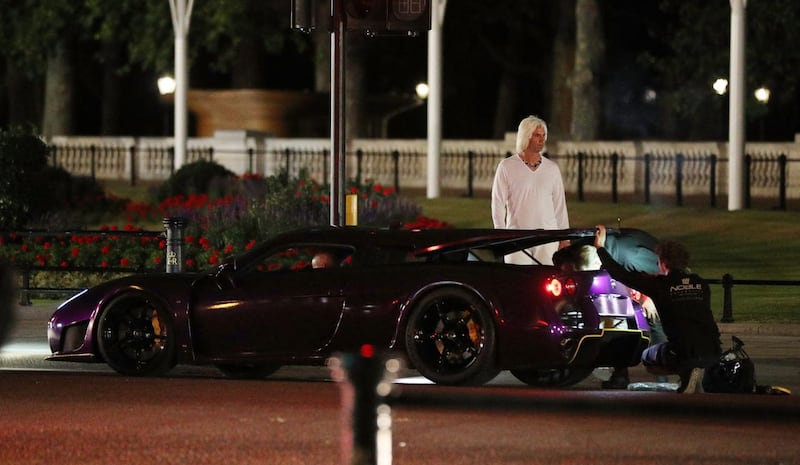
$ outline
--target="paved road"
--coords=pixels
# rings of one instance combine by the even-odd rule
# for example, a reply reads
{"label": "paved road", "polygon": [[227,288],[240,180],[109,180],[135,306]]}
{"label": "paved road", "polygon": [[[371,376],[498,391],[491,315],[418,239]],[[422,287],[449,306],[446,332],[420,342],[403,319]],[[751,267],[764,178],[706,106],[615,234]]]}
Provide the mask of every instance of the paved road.
{"label": "paved road", "polygon": [[[50,310],[30,310],[20,320],[0,358],[0,464],[18,465],[197,464],[345,464],[341,454],[353,452],[343,438],[350,436],[341,402],[341,384],[332,382],[329,370],[319,367],[286,367],[266,381],[224,380],[212,369],[181,366],[164,378],[129,378],[116,375],[102,365],[56,364],[41,361],[47,348],[43,344],[43,321]],[[717,395],[682,396],[665,392],[599,391],[599,380],[592,378],[572,389],[557,391],[540,390],[522,386],[505,372],[486,387],[454,388],[414,383],[421,381],[409,372],[390,399],[392,424],[391,455],[394,464],[600,464],[800,464],[800,401],[797,396]],[[800,389],[799,335],[786,335],[744,334],[738,330],[757,365],[760,381]],[[638,367],[631,371],[634,381],[651,379]]]}
{"label": "paved road", "polygon": [[[740,337],[745,343],[745,349],[756,364],[757,384],[783,386],[800,396],[800,325],[726,323],[720,325],[724,348],[730,347],[732,334]],[[92,370],[111,371],[103,365],[79,364],[64,362],[47,362],[43,360],[49,352],[46,342],[46,322],[54,308],[47,306],[30,306],[18,308],[16,323],[4,348],[0,349],[0,369],[9,367],[43,369]],[[289,367],[281,370],[284,375],[297,376],[302,379],[316,379],[328,377],[326,369]],[[219,376],[215,369],[198,367],[177,367],[179,373]],[[650,382],[654,379],[639,366],[630,370],[632,382]],[[521,385],[510,373],[502,373],[490,385]],[[601,383],[598,378],[590,377],[574,389],[594,389]]]}

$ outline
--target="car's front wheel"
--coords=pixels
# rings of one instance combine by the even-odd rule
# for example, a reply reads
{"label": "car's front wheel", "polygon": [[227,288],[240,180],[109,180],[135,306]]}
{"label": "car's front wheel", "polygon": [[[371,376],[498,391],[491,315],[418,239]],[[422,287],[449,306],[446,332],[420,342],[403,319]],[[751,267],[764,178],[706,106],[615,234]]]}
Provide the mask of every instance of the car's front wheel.
{"label": "car's front wheel", "polygon": [[421,375],[436,383],[449,385],[482,384],[494,378],[499,372],[494,366],[496,335],[494,322],[490,313],[483,302],[467,291],[453,288],[436,290],[423,298],[411,311],[405,333],[405,343],[409,360]]}
{"label": "car's front wheel", "polygon": [[131,294],[118,297],[105,307],[98,320],[98,349],[103,358],[110,367],[121,374],[135,376],[160,375],[172,368],[176,364],[174,331],[172,320],[167,310],[143,296]]}
{"label": "car's front wheel", "polygon": [[591,373],[593,369],[585,368],[561,367],[563,368],[520,370],[511,370],[512,375],[526,384],[538,387],[564,387],[571,386],[578,383],[588,377]]}

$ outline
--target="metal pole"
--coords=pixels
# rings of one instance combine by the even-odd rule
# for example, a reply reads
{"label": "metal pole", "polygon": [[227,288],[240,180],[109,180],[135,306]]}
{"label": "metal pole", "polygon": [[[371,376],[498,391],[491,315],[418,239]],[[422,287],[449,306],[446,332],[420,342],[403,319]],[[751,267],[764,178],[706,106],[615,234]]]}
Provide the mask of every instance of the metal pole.
{"label": "metal pole", "polygon": [[744,182],[742,164],[743,166],[745,136],[744,127],[745,61],[745,16],[746,0],[730,0],[731,10],[730,78],[729,133],[729,193],[728,210],[741,210],[744,198],[742,188]]}
{"label": "metal pole", "polygon": [[180,169],[186,160],[188,126],[187,107],[188,81],[187,48],[187,44],[193,0],[169,0],[173,29],[175,37],[174,50],[175,83],[174,106],[174,125],[175,169]]}
{"label": "metal pole", "polygon": [[437,198],[441,196],[440,169],[441,145],[442,136],[441,132],[442,84],[441,56],[442,52],[442,28],[447,0],[433,0],[431,7],[431,29],[428,34],[428,83],[429,89],[427,119],[427,144],[428,148],[427,161],[427,198]]}
{"label": "metal pole", "polygon": [[346,150],[345,113],[345,62],[346,42],[344,18],[342,0],[331,0],[331,11],[333,30],[331,41],[331,158],[330,207],[330,225],[344,225],[345,215],[344,183]]}

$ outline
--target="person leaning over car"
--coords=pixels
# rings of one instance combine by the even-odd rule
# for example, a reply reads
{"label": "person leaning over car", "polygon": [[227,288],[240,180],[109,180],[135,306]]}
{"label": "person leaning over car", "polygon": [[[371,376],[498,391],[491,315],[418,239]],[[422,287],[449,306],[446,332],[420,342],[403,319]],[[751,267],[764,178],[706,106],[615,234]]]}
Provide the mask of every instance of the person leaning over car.
{"label": "person leaning over car", "polygon": [[690,272],[688,267],[689,253],[682,244],[672,241],[662,241],[656,247],[660,275],[629,271],[614,260],[605,248],[606,228],[598,224],[594,243],[601,261],[611,276],[631,288],[636,289],[650,297],[658,309],[667,341],[652,345],[642,353],[642,363],[650,373],[658,375],[678,374],[681,382],[677,392],[688,394],[702,391],[702,378],[705,368],[717,362],[721,353],[720,333],[710,307],[710,289],[700,276]]}

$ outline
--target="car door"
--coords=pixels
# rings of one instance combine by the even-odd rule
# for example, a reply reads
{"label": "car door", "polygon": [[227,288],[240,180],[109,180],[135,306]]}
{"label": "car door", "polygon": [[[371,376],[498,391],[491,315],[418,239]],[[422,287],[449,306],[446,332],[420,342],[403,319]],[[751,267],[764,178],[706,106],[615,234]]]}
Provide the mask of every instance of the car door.
{"label": "car door", "polygon": [[192,335],[196,353],[213,358],[240,356],[248,357],[286,355],[299,356],[313,354],[325,347],[334,335],[341,319],[343,305],[342,288],[344,268],[312,269],[310,257],[292,254],[293,266],[273,267],[271,261],[236,274],[233,286],[206,286],[196,292],[192,308]]}

